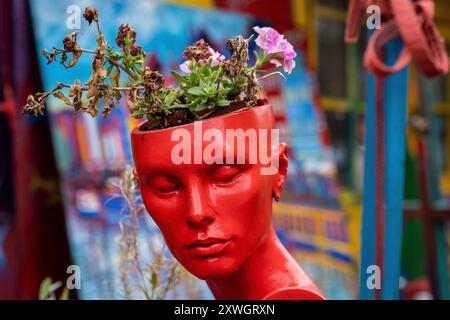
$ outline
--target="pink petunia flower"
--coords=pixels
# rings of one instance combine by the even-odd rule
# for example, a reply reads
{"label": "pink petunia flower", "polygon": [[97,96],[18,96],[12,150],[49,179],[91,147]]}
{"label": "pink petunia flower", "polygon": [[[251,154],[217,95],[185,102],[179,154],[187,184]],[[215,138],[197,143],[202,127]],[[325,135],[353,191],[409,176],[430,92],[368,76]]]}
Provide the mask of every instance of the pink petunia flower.
{"label": "pink petunia flower", "polygon": [[297,55],[293,47],[284,37],[285,36],[280,34],[272,28],[268,27],[261,28],[256,25],[253,29],[258,35],[255,42],[262,50],[263,48],[265,54],[268,55],[268,60],[272,63],[277,67],[283,66],[285,72],[290,74],[295,66],[295,62],[294,60]]}
{"label": "pink petunia flower", "polygon": [[[211,67],[215,67],[215,66],[219,65],[220,61],[226,60],[225,56],[211,48],[209,48],[210,51],[212,55],[207,60],[203,59],[199,61],[199,64],[202,65],[208,62],[209,61],[211,61]],[[191,74],[192,61],[188,60],[179,65],[180,69],[180,70],[187,74]]]}
{"label": "pink petunia flower", "polygon": [[214,67],[218,65],[219,65],[220,61],[224,61],[226,59],[224,55],[223,56],[220,52],[213,50],[215,49],[210,48],[210,51],[212,55],[209,59],[211,60],[211,66]]}
{"label": "pink petunia flower", "polygon": [[187,74],[191,73],[191,63],[193,63],[189,60],[186,61],[179,65],[181,71]]}

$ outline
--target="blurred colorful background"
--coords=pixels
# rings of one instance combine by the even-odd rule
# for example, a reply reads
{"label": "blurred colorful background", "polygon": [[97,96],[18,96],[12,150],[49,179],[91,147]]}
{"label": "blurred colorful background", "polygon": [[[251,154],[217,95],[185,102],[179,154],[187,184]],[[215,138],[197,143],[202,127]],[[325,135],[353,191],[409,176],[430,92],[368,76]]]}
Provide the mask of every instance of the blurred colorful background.
{"label": "blurred colorful background", "polygon": [[[107,39],[114,39],[120,23],[129,23],[137,31],[138,41],[152,57],[145,63],[167,75],[180,64],[183,49],[201,37],[217,49],[228,39],[239,34],[250,36],[254,25],[271,26],[287,36],[298,52],[297,67],[287,80],[276,77],[264,79],[264,91],[275,110],[276,124],[289,148],[289,166],[287,186],[280,203],[274,204],[274,221],[279,237],[328,299],[357,299],[360,273],[362,194],[363,186],[365,114],[367,84],[363,58],[367,37],[364,31],[358,44],[345,44],[344,39],[348,0],[182,0],[174,1],[128,0],[93,1],[83,0],[5,0],[1,2],[0,23],[0,299],[37,299],[42,280],[49,276],[55,281],[67,281],[67,266],[78,265],[81,271],[81,289],[70,291],[71,298],[88,299],[146,298],[138,291],[124,291],[121,271],[120,226],[124,218],[123,199],[115,197],[111,186],[128,164],[132,165],[129,133],[138,123],[129,117],[123,102],[107,119],[93,118],[86,114],[76,114],[57,100],[49,100],[46,116],[37,118],[23,117],[20,112],[28,94],[53,88],[56,81],[68,82],[89,77],[89,59],[83,57],[71,73],[58,64],[48,65],[40,53],[41,49],[60,45],[64,36],[71,31],[66,20],[89,5],[98,8],[103,31]],[[411,65],[409,74],[408,113],[403,231],[402,235],[400,297],[404,299],[449,299],[450,183],[450,80],[446,75],[429,81]],[[159,232],[148,216],[144,216],[138,232],[141,239],[149,239],[148,243],[138,247],[141,259],[151,264],[153,247],[160,245]],[[203,282],[186,276],[166,297],[212,299]],[[450,3],[445,0],[436,0],[436,25],[450,45]],[[95,43],[95,31],[81,17],[79,43],[85,48]],[[422,138],[430,141],[423,152],[419,152]],[[417,130],[417,123],[426,123],[427,130]],[[438,279],[438,285],[430,286],[430,279]],[[430,183],[423,183],[423,172]]]}

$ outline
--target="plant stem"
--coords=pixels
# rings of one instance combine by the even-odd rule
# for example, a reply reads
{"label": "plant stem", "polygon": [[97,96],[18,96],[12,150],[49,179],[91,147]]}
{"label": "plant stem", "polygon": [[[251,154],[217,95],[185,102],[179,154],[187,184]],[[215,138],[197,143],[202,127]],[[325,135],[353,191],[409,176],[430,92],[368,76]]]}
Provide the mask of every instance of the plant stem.
{"label": "plant stem", "polygon": [[[119,68],[128,74],[134,81],[138,80],[137,76],[128,68],[118,62],[107,55],[104,55],[104,58],[110,63]],[[82,52],[96,55],[98,53],[95,51],[82,48],[77,49]],[[54,51],[55,50],[59,53],[57,54],[64,53],[73,53],[73,51],[64,50],[60,49],[54,47]]]}
{"label": "plant stem", "polygon": [[279,71],[275,71],[258,78],[258,80],[260,80],[266,78],[273,75],[277,74],[284,78],[285,79],[287,78]]}
{"label": "plant stem", "polygon": [[138,80],[137,76],[127,67],[126,67],[119,63],[115,60],[106,55],[105,56],[106,60],[108,60],[108,62],[118,67],[128,74],[134,81]]}
{"label": "plant stem", "polygon": [[96,27],[97,25],[97,30],[99,35],[103,35],[102,34],[98,20],[99,19],[95,19]]}
{"label": "plant stem", "polygon": [[[146,89],[142,86],[138,86],[140,87],[111,87],[112,90],[119,91],[126,91],[137,90],[141,90]],[[71,88],[71,85],[58,82],[57,83],[57,87],[56,87],[52,90],[48,92],[48,94],[52,94],[54,92],[63,88]],[[86,91],[89,89],[86,87],[82,87],[81,90]]]}

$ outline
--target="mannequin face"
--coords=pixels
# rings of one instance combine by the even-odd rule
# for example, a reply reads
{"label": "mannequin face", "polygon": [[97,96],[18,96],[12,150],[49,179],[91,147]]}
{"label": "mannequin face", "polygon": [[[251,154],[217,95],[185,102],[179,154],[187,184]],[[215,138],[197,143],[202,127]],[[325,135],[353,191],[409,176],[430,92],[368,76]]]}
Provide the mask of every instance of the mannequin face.
{"label": "mannequin face", "polygon": [[[272,195],[280,192],[283,185],[287,160],[280,161],[280,174],[270,175],[261,174],[262,165],[259,161],[250,165],[248,147],[245,153],[246,161],[242,164],[227,164],[224,158],[224,164],[202,162],[195,164],[174,164],[172,151],[180,141],[171,141],[172,132],[177,128],[173,128],[149,133],[133,134],[133,150],[139,183],[146,208],[160,229],[171,252],[186,269],[201,279],[212,279],[227,276],[238,270],[246,260],[266,238],[271,228]],[[212,119],[203,122],[203,129],[212,128],[222,130],[226,128],[240,128],[245,124],[251,128],[271,127],[271,111],[269,107],[267,118],[255,119],[253,115],[246,121],[238,121],[224,117]],[[239,158],[238,148],[232,148],[225,139],[214,141],[222,146],[225,154],[235,159]],[[267,149],[274,156],[285,157],[283,144],[280,152],[272,152],[270,140]],[[192,124],[183,127],[194,136],[194,128]],[[203,141],[200,145],[203,151],[210,142]],[[241,118],[246,118],[242,113]]]}

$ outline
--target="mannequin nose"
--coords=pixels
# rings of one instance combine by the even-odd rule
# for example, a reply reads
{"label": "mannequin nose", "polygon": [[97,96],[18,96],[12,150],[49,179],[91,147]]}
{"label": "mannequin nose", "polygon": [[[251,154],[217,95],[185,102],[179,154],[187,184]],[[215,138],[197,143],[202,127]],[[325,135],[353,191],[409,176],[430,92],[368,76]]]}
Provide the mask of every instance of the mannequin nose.
{"label": "mannequin nose", "polygon": [[207,196],[208,198],[207,192],[202,192],[201,181],[191,182],[187,189],[186,200],[187,203],[186,208],[186,218],[187,224],[193,227],[203,227],[208,225],[214,221],[214,215],[211,208],[208,204]]}

